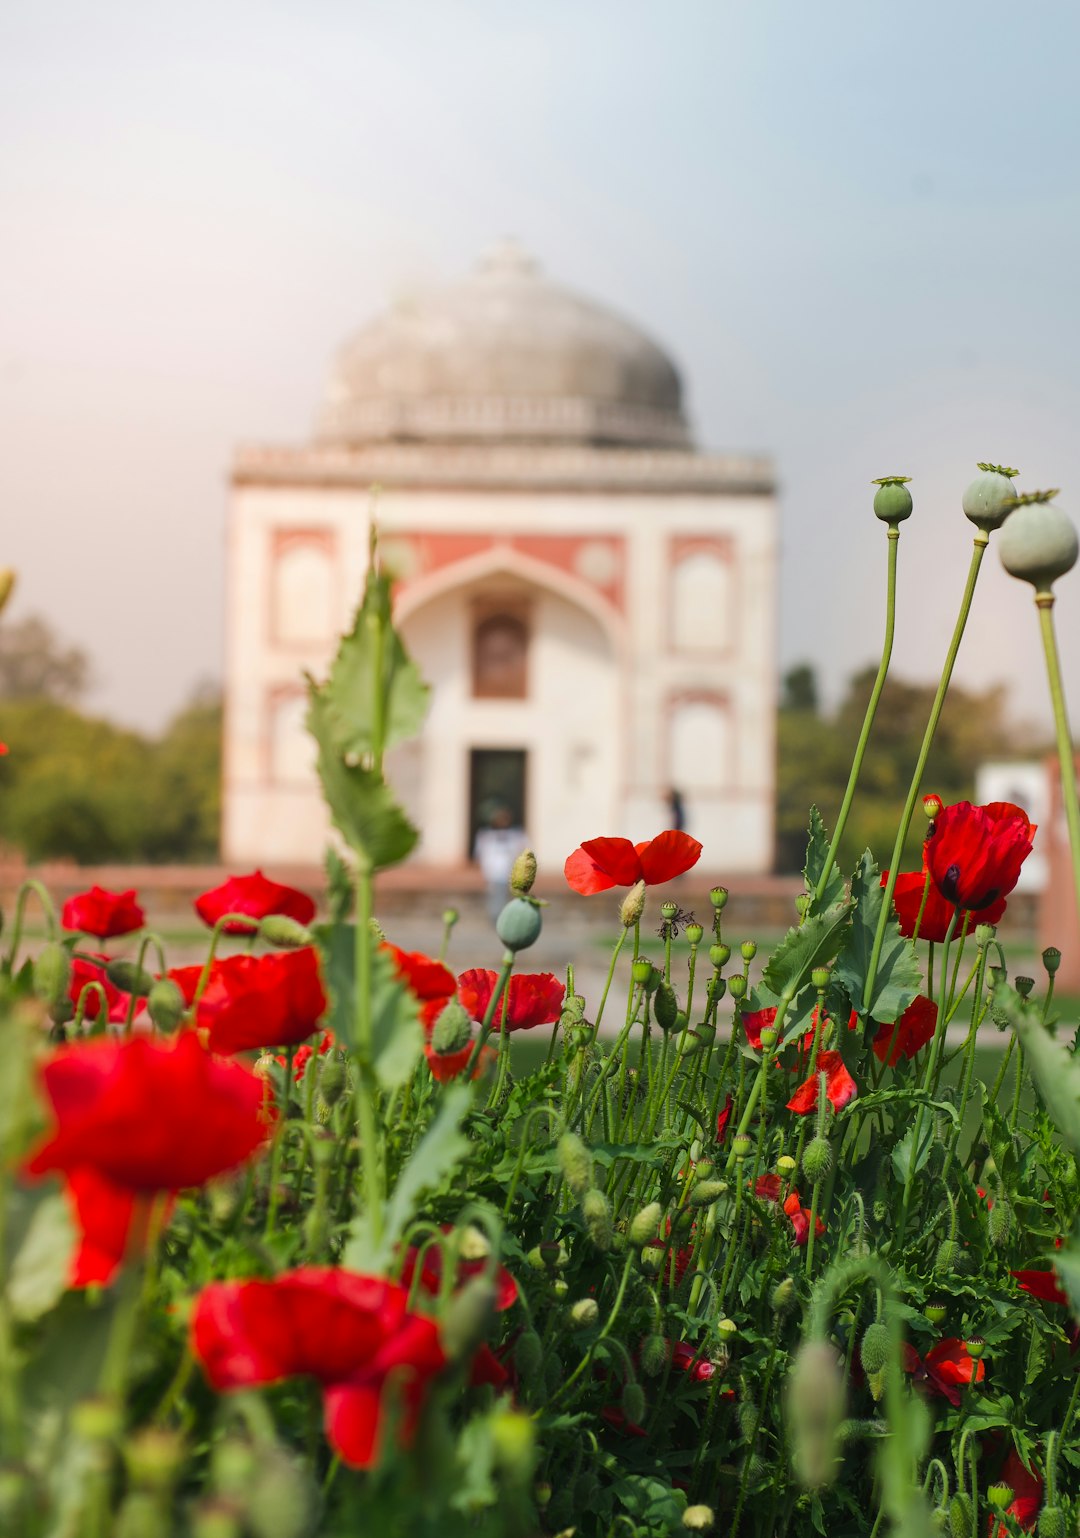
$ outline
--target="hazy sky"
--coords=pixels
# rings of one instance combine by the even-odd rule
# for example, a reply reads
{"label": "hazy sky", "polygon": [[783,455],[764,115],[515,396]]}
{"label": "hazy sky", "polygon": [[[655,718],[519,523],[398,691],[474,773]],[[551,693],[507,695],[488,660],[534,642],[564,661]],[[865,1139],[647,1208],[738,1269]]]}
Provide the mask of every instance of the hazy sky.
{"label": "hazy sky", "polygon": [[[460,276],[497,236],[514,233],[556,277],[625,311],[663,340],[683,368],[698,440],[710,448],[772,452],[782,486],[781,661],[815,660],[831,686],[879,652],[885,538],[870,512],[872,476],[910,473],[917,512],[904,530],[895,668],[911,677],[937,675],[971,550],[958,500],[979,458],[1020,465],[1022,486],[1062,485],[1062,505],[1080,511],[1080,9],[1069,3],[655,0],[196,0],[151,6],[134,0],[17,0],[0,11],[0,558],[21,573],[13,617],[38,611],[94,655],[94,708],[157,729],[201,678],[220,675],[225,477],[235,443],[307,438],[330,358],[343,337],[405,288]],[[1018,716],[1046,714],[1030,591],[1003,577],[991,549],[957,676],[975,685],[1006,677]],[[1060,584],[1059,626],[1080,726],[1080,574]]]}

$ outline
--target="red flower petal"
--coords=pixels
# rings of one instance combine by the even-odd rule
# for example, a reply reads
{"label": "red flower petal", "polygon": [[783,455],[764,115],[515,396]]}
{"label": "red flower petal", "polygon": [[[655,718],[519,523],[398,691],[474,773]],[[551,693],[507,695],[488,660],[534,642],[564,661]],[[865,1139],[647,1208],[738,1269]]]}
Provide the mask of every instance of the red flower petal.
{"label": "red flower petal", "polygon": [[982,807],[962,802],[945,807],[934,819],[933,830],[924,847],[924,862],[944,900],[967,910],[983,909],[1014,890],[1024,861],[1031,852],[1034,827],[1022,809],[1010,803],[995,802]]}
{"label": "red flower petal", "polygon": [[1065,1305],[1069,1304],[1069,1297],[1059,1284],[1056,1271],[1052,1268],[1048,1270],[1014,1270],[1010,1273],[1017,1281],[1020,1288],[1042,1301]]}
{"label": "red flower petal", "polygon": [[[927,880],[926,869],[915,872],[905,872],[898,875],[894,892],[893,902],[901,933],[908,938],[913,938],[917,919],[919,923],[918,939],[942,944],[956,908],[942,897],[931,878],[925,904],[923,895]],[[969,933],[979,923],[997,923],[1006,912],[1007,900],[1002,897],[985,908],[959,917],[953,933],[958,936],[965,930]],[[881,876],[881,886],[886,885],[889,873],[886,869]],[[920,906],[923,914],[919,920]]]}
{"label": "red flower petal", "polygon": [[953,1337],[940,1340],[926,1355],[924,1363],[929,1373],[938,1377],[945,1383],[952,1385],[983,1381],[986,1373],[985,1361],[970,1357],[963,1340]]}
{"label": "red flower petal", "polygon": [[662,884],[684,873],[697,863],[702,851],[702,843],[683,832],[672,829],[658,835],[646,844],[637,846],[640,863],[640,873],[648,885]]}
{"label": "red flower petal", "polygon": [[625,838],[602,837],[585,842],[568,857],[564,865],[564,876],[570,886],[583,895],[591,895],[615,886],[632,886],[642,877],[641,863],[634,845]]}
{"label": "red flower petal", "polygon": [[787,1103],[787,1108],[798,1114],[806,1114],[816,1109],[818,1098],[818,1075],[823,1071],[827,1077],[826,1090],[827,1098],[838,1112],[857,1095],[857,1085],[847,1069],[839,1051],[826,1051],[819,1054],[815,1073],[802,1084]]}
{"label": "red flower petal", "polygon": [[215,962],[197,1010],[196,1025],[208,1029],[210,1050],[227,1055],[249,1050],[296,1045],[315,1032],[329,1005],[321,980],[318,953],[313,946],[292,951],[271,952],[260,956],[241,954]]}
{"label": "red flower petal", "polygon": [[[304,925],[309,924],[315,915],[316,907],[314,900],[300,890],[267,879],[259,869],[246,876],[230,876],[223,884],[200,895],[194,903],[197,914],[208,926],[212,927],[227,913],[243,914],[258,920],[276,914],[285,915]],[[250,927],[237,923],[223,926],[223,933],[251,934]]]}
{"label": "red flower petal", "polygon": [[379,949],[391,957],[398,978],[407,986],[421,1005],[420,1016],[424,1029],[430,1031],[445,1005],[455,992],[455,978],[448,968],[420,952],[406,952],[388,942],[381,942]]}
{"label": "red flower petal", "polygon": [[872,1046],[879,1061],[884,1062],[888,1052],[888,1066],[894,1066],[902,1055],[910,1060],[931,1040],[935,1032],[938,1015],[938,1005],[925,996],[919,995],[911,1003],[896,1023],[879,1023]]}
{"label": "red flower petal", "polygon": [[760,1010],[743,1012],[741,1016],[741,1022],[745,1030],[749,1046],[757,1051],[761,1049],[761,1030],[774,1023],[777,1012],[777,1007],[769,1007]]}
{"label": "red flower petal", "polygon": [[94,885],[88,891],[75,895],[64,903],[62,911],[62,924],[65,929],[90,934],[102,939],[123,935],[141,929],[145,923],[145,913],[136,901],[136,889],[115,893]]}

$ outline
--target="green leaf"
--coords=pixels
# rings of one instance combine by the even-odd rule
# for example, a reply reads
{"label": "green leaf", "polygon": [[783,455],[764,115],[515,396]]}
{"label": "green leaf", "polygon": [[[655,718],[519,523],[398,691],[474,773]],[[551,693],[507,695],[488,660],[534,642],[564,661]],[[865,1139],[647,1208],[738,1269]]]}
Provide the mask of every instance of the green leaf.
{"label": "green leaf", "polygon": [[[861,858],[851,881],[851,895],[855,905],[852,925],[836,963],[833,976],[847,989],[854,1006],[861,1013],[871,954],[884,896],[878,868],[867,849]],[[867,1002],[866,1014],[881,1024],[895,1023],[919,993],[922,979],[913,942],[902,937],[896,919],[891,916],[886,925],[872,996]]]}
{"label": "green leaf", "polygon": [[[397,978],[391,958],[376,946],[371,936],[372,1034],[375,1073],[383,1090],[393,1090],[407,1082],[423,1051],[423,1037],[418,1002],[406,985]],[[324,957],[324,978],[332,1003],[327,1023],[335,1036],[352,1050],[356,1045],[356,925],[349,922],[316,927],[315,933]]]}
{"label": "green leaf", "polygon": [[444,1092],[438,1114],[403,1168],[386,1207],[381,1239],[376,1241],[368,1212],[354,1220],[342,1260],[346,1267],[376,1275],[385,1272],[402,1234],[417,1213],[423,1195],[441,1186],[473,1146],[461,1130],[461,1124],[472,1103],[471,1087],[452,1083]]}
{"label": "green leaf", "polygon": [[762,976],[763,985],[777,996],[792,999],[815,967],[830,964],[838,953],[850,924],[850,906],[846,901],[833,905],[824,912],[805,919],[801,926],[792,928],[774,951]]}
{"label": "green leaf", "polygon": [[917,1087],[905,1089],[892,1088],[861,1095],[836,1115],[838,1119],[875,1109],[882,1106],[894,1106],[904,1103],[923,1106],[948,1115],[956,1128],[960,1125],[959,1112],[953,1102],[934,1099],[929,1092]]}
{"label": "green leaf", "polygon": [[9,1305],[15,1318],[25,1321],[36,1320],[53,1308],[66,1291],[72,1253],[76,1243],[76,1232],[67,1200],[61,1192],[50,1192],[39,1201],[30,1221],[28,1230],[11,1267],[6,1290]]}
{"label": "green leaf", "polygon": [[420,835],[397,804],[387,783],[375,770],[347,762],[337,741],[324,694],[309,678],[309,707],[306,724],[319,746],[317,767],[331,819],[353,851],[361,870],[369,873],[402,861],[415,846]]}
{"label": "green leaf", "polygon": [[917,1150],[915,1146],[915,1123],[911,1125],[905,1135],[892,1151],[892,1165],[900,1183],[906,1183],[910,1168],[912,1175],[918,1173],[926,1164],[933,1144],[934,1134],[933,1119],[924,1117]]}
{"label": "green leaf", "polygon": [[1003,1011],[1025,1052],[1025,1063],[1030,1070],[1050,1116],[1075,1154],[1080,1155],[1080,1063],[1064,1044],[1051,1037],[1041,1023],[1039,1012],[1008,985],[1000,984],[994,992],[994,1007]]}
{"label": "green leaf", "polygon": [[[817,807],[813,805],[810,810],[808,831],[809,838],[803,875],[806,892],[814,894],[825,866],[830,841],[828,831]],[[810,913],[818,912],[841,900],[844,895],[844,883],[842,874],[834,862],[821,898],[814,901],[810,909]]]}
{"label": "green leaf", "polygon": [[[322,693],[325,697],[328,728],[341,754],[365,755],[385,750],[418,734],[427,711],[430,692],[392,625],[390,614],[390,580],[372,565],[368,570],[364,597],[351,630],[342,640]],[[382,743],[375,742],[376,723],[382,717]]]}

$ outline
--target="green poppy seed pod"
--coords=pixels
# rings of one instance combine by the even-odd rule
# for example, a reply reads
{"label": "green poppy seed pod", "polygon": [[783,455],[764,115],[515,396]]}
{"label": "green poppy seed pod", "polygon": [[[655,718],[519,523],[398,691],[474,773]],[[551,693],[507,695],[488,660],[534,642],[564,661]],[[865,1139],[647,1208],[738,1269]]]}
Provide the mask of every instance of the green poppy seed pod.
{"label": "green poppy seed pod", "polygon": [[923,810],[926,817],[931,821],[939,815],[943,809],[943,803],[939,795],[931,792],[922,797]]}
{"label": "green poppy seed pod", "polygon": [[646,1410],[646,1400],[644,1392],[640,1385],[635,1380],[628,1380],[624,1385],[622,1396],[621,1406],[623,1413],[631,1423],[638,1424],[643,1420]]}
{"label": "green poppy seed pod", "polygon": [[578,1300],[571,1305],[569,1312],[570,1321],[573,1328],[578,1329],[584,1329],[594,1327],[599,1317],[599,1308],[595,1298],[587,1297]]}
{"label": "green poppy seed pod", "polygon": [[155,979],[149,972],[128,960],[114,959],[105,966],[106,977],[111,984],[122,991],[143,997],[148,995],[155,983]]}
{"label": "green poppy seed pod", "polygon": [[965,515],[973,524],[988,533],[999,528],[1009,516],[1015,504],[1016,491],[1013,478],[1020,472],[1008,467],[979,462],[980,475],[968,486],[963,495],[962,504]]}
{"label": "green poppy seed pod", "polygon": [[496,922],[496,934],[507,950],[515,953],[534,944],[541,932],[542,924],[541,912],[535,901],[524,897],[514,897],[502,910]]}
{"label": "green poppy seed pod", "polygon": [[864,1370],[868,1373],[881,1371],[885,1367],[889,1353],[889,1332],[887,1326],[880,1320],[869,1325],[863,1336],[860,1346],[860,1359]]}
{"label": "green poppy seed pod", "polygon": [[1024,999],[1028,998],[1034,987],[1035,979],[1031,977],[1018,975],[1014,979],[1014,987],[1016,992]]}
{"label": "green poppy seed pod", "polygon": [[729,945],[719,943],[709,946],[709,960],[718,971],[730,960],[731,950]]}
{"label": "green poppy seed pod", "polygon": [[347,1085],[347,1071],[344,1061],[335,1054],[325,1056],[320,1073],[318,1088],[321,1101],[328,1107],[333,1107],[341,1100]]}
{"label": "green poppy seed pod", "polygon": [[831,1172],[833,1164],[833,1156],[831,1146],[827,1138],[815,1135],[809,1142],[804,1151],[802,1165],[807,1178],[815,1185],[820,1184]]}
{"label": "green poppy seed pod", "polygon": [[639,1259],[642,1270],[653,1275],[657,1274],[664,1268],[665,1254],[663,1247],[658,1244],[649,1244],[642,1248],[639,1255]]}
{"label": "green poppy seed pod", "polygon": [[739,1133],[733,1138],[732,1149],[735,1159],[740,1162],[746,1159],[753,1151],[753,1141],[748,1133]]}
{"label": "green poppy seed pod", "polygon": [[569,1294],[569,1285],[563,1278],[557,1277],[551,1283],[551,1291],[552,1295],[557,1302],[564,1302]]}
{"label": "green poppy seed pod", "polygon": [[711,1177],[714,1167],[714,1163],[712,1159],[708,1158],[702,1158],[697,1161],[693,1168],[692,1174],[696,1180],[703,1181]]}
{"label": "green poppy seed pod", "polygon": [[1069,571],[1076,562],[1080,548],[1075,528],[1069,516],[1049,501],[1021,502],[1010,515],[999,539],[999,556],[1008,574],[1032,584],[1038,593],[1049,592],[1055,580]]}
{"label": "green poppy seed pod", "polygon": [[873,500],[873,508],[876,517],[893,527],[911,516],[913,505],[912,497],[906,486],[911,477],[897,476],[878,478],[871,483],[878,487]]}
{"label": "green poppy seed pod", "polygon": [[668,983],[662,981],[658,986],[653,998],[653,1012],[656,1023],[665,1033],[671,1031],[676,1025],[679,1013],[677,996],[673,987]]}
{"label": "green poppy seed pod", "polygon": [[471,1277],[452,1297],[442,1317],[440,1331],[442,1344],[451,1360],[460,1361],[471,1355],[480,1344],[495,1313],[497,1295],[494,1283],[486,1276],[482,1274]]}
{"label": "green poppy seed pod", "polygon": [[1051,946],[1044,949],[1041,957],[1044,968],[1050,976],[1054,976],[1059,968],[1061,960],[1061,953],[1059,949]]}
{"label": "green poppy seed pod", "polygon": [[696,946],[700,944],[704,935],[704,931],[703,926],[695,922],[687,925],[685,931],[686,939],[691,946]]}
{"label": "green poppy seed pod", "polygon": [[651,981],[653,969],[652,964],[647,958],[639,957],[632,964],[632,980],[637,985],[643,987]]}
{"label": "green poppy seed pod", "polygon": [[746,980],[740,972],[727,979],[727,990],[734,1001],[739,1001],[745,996],[747,989],[747,985]]}
{"label": "green poppy seed pod", "polygon": [[535,1330],[525,1329],[519,1337],[514,1348],[514,1363],[521,1378],[526,1381],[535,1378],[541,1369],[543,1358],[543,1349],[540,1336]]}
{"label": "green poppy seed pod", "polygon": [[525,896],[532,890],[537,874],[537,860],[534,852],[528,849],[521,852],[515,859],[511,868],[509,883],[510,892],[517,896]]}
{"label": "green poppy seed pod", "polygon": [[1013,1501],[1015,1494],[1013,1487],[1003,1482],[997,1482],[989,1486],[987,1490],[987,1498],[991,1506],[1002,1511]]}
{"label": "green poppy seed pod", "polygon": [[711,889],[709,895],[711,906],[718,912],[722,912],[728,901],[729,897],[729,890],[725,887],[720,885]]}
{"label": "green poppy seed pod", "polygon": [[605,1251],[611,1248],[613,1232],[613,1225],[611,1209],[606,1195],[596,1187],[585,1192],[580,1205],[586,1228],[593,1243],[599,1249]]}
{"label": "green poppy seed pod", "polygon": [[16,573],[10,568],[0,568],[0,612],[5,607],[13,591],[16,579]]}
{"label": "green poppy seed pod", "polygon": [[678,904],[669,900],[661,903],[661,915],[664,920],[669,922],[677,916],[679,910]]}
{"label": "green poppy seed pod", "polygon": [[699,1503],[685,1507],[682,1516],[682,1526],[692,1532],[708,1532],[715,1526],[715,1515],[712,1507]]}
{"label": "green poppy seed pod", "polygon": [[952,1498],[949,1508],[949,1530],[952,1538],[973,1538],[974,1526],[971,1497],[964,1492],[958,1492]]}
{"label": "green poppy seed pod", "polygon": [[770,1302],[772,1312],[781,1314],[786,1313],[794,1304],[796,1297],[796,1288],[794,1280],[790,1276],[785,1278],[774,1287]]}
{"label": "green poppy seed pod", "polygon": [[694,1188],[690,1199],[693,1206],[702,1207],[711,1205],[721,1197],[728,1189],[727,1183],[721,1180],[705,1180],[699,1182]]}
{"label": "green poppy seed pod", "polygon": [[664,1209],[659,1202],[651,1202],[637,1212],[629,1224],[628,1237],[630,1245],[638,1247],[646,1244],[657,1235]]}
{"label": "green poppy seed pod", "polygon": [[620,922],[625,929],[629,929],[639,922],[644,910],[646,891],[646,884],[644,880],[640,880],[630,888],[620,905]]}
{"label": "green poppy seed pod", "polygon": [[440,1012],[432,1029],[431,1040],[431,1048],[438,1054],[449,1054],[463,1050],[472,1037],[473,1022],[462,1004],[455,997],[450,999]]}
{"label": "green poppy seed pod", "polygon": [[830,969],[826,966],[812,968],[811,974],[811,983],[815,990],[819,992],[824,990],[828,987],[831,974]]}
{"label": "green poppy seed pod", "polygon": [[760,1033],[760,1041],[762,1049],[767,1052],[772,1050],[775,1046],[778,1038],[778,1033],[774,1025],[762,1026]]}
{"label": "green poppy seed pod", "polygon": [[297,949],[309,946],[315,942],[311,930],[285,914],[270,914],[261,919],[258,928],[258,934],[267,944],[283,949]]}
{"label": "green poppy seed pod", "polygon": [[147,1009],[151,1019],[156,1028],[165,1032],[171,1032],[177,1029],[185,1016],[187,1008],[183,994],[178,986],[172,979],[163,978],[156,981],[147,996]]}
{"label": "green poppy seed pod", "polygon": [[943,1301],[934,1299],[926,1303],[923,1310],[924,1315],[931,1324],[938,1325],[944,1321],[948,1313],[948,1305]]}
{"label": "green poppy seed pod", "polygon": [[738,1333],[738,1324],[728,1317],[723,1317],[717,1323],[715,1327],[716,1333],[719,1339],[723,1342],[733,1339]]}
{"label": "green poppy seed pod", "polygon": [[996,926],[992,924],[984,923],[976,926],[975,933],[976,944],[980,949],[984,949],[994,940],[996,933]]}
{"label": "green poppy seed pod", "polygon": [[581,1196],[593,1185],[593,1165],[591,1156],[584,1142],[576,1133],[567,1132],[560,1137],[557,1150],[560,1167],[565,1181],[575,1196]]}
{"label": "green poppy seed pod", "polygon": [[985,1342],[981,1336],[975,1335],[968,1337],[965,1341],[965,1348],[969,1357],[973,1360],[979,1361],[983,1356],[985,1352]]}
{"label": "green poppy seed pod", "polygon": [[829,1342],[822,1340],[805,1341],[797,1352],[788,1377],[787,1416],[792,1443],[794,1469],[801,1483],[809,1489],[821,1488],[834,1480],[840,1464],[838,1434],[845,1414],[845,1386],[837,1352]]}
{"label": "green poppy seed pod", "polygon": [[662,1373],[670,1357],[669,1343],[662,1335],[652,1334],[643,1340],[640,1350],[640,1361],[642,1370],[650,1377],[655,1377]]}
{"label": "green poppy seed pod", "polygon": [[44,1001],[51,1011],[60,1001],[66,1001],[71,977],[71,959],[67,948],[57,942],[47,942],[41,949],[33,963],[33,986],[36,995]]}
{"label": "green poppy seed pod", "polygon": [[1037,1527],[1037,1538],[1066,1538],[1067,1530],[1067,1522],[1065,1513],[1063,1508],[1055,1504],[1045,1506],[1039,1516]]}
{"label": "green poppy seed pod", "polygon": [[740,953],[744,962],[749,962],[753,960],[757,953],[757,942],[752,940],[747,940],[742,943],[740,947]]}
{"label": "green poppy seed pod", "polygon": [[795,1173],[797,1166],[795,1158],[789,1155],[781,1155],[776,1162],[776,1172],[784,1179],[788,1178]]}

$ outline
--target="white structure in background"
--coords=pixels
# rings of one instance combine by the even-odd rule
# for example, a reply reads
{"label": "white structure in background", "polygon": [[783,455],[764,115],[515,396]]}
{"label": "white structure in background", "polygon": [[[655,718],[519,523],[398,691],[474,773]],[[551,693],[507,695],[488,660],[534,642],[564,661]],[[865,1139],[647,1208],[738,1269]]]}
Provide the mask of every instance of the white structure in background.
{"label": "white structure in background", "polygon": [[[1010,802],[1021,807],[1041,832],[1036,833],[1032,852],[1023,865],[1016,890],[1039,893],[1044,890],[1048,882],[1049,864],[1047,853],[1050,833],[1049,823],[1051,802],[1048,765],[1046,761],[986,762],[977,769],[975,800],[980,805],[1002,801]],[[1062,838],[1067,840],[1067,834],[1062,832]]]}
{"label": "white structure in background", "polygon": [[685,798],[688,830],[705,843],[705,869],[754,872],[772,867],[774,783],[776,516],[772,467],[766,459],[701,454],[688,435],[678,372],[663,351],[634,325],[548,281],[514,245],[498,248],[465,282],[382,314],[347,343],[336,361],[311,445],[241,449],[234,463],[228,539],[224,855],[233,864],[311,863],[329,837],[305,732],[302,669],[322,677],[361,592],[376,485],[382,559],[396,575],[395,617],[434,694],[422,740],[390,756],[388,772],[423,832],[416,858],[430,865],[461,865],[494,800],[506,804],[551,872],[581,840],[602,834],[647,838],[669,825],[668,794],[675,785]]}

